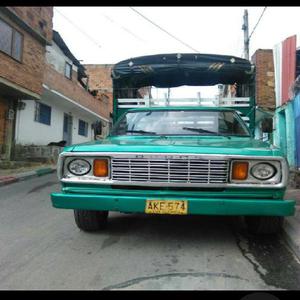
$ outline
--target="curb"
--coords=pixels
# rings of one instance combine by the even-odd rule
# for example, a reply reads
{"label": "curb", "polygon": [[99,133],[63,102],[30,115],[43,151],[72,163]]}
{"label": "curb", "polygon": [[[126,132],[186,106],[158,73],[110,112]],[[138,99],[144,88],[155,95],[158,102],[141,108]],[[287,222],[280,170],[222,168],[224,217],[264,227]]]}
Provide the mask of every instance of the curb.
{"label": "curb", "polygon": [[0,177],[0,187],[6,185],[20,181],[22,181],[35,177],[37,177],[53,173],[56,171],[56,168],[43,168],[35,170],[26,172],[25,172],[11,176],[6,176]]}

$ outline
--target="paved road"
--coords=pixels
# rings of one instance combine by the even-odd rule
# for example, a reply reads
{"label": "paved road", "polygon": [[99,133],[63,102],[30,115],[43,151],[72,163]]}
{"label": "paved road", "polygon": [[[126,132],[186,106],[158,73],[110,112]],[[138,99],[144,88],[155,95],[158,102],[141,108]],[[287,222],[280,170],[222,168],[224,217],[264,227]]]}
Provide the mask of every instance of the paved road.
{"label": "paved road", "polygon": [[274,289],[300,289],[300,263],[281,239],[266,239],[256,238],[247,234],[238,218],[187,216],[152,216],[111,213],[107,231],[90,234],[80,231],[74,224],[72,211],[52,208],[49,197],[50,192],[60,190],[54,173],[53,174],[5,186],[0,188],[0,289],[171,289]]}

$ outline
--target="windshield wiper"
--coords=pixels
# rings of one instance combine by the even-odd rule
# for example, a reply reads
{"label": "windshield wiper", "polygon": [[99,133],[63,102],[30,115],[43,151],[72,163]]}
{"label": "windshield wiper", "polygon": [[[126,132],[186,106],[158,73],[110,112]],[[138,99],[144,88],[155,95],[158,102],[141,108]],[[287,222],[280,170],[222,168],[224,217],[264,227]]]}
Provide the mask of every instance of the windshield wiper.
{"label": "windshield wiper", "polygon": [[230,139],[231,137],[227,135],[222,134],[215,132],[207,130],[200,128],[186,127],[181,128],[184,130],[188,130],[197,132],[202,133],[208,133],[213,135],[222,136],[226,137]]}
{"label": "windshield wiper", "polygon": [[141,130],[126,130],[126,133],[136,133],[147,134],[151,134],[156,135],[156,132],[153,132]]}

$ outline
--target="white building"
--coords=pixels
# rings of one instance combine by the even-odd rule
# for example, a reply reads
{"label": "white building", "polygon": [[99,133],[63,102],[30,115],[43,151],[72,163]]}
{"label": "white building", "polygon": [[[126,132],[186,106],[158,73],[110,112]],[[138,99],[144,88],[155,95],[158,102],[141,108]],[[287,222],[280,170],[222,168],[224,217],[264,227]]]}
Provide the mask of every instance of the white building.
{"label": "white building", "polygon": [[104,116],[104,111],[103,104],[89,93],[86,86],[87,78],[84,68],[76,58],[72,54],[58,33],[53,30],[53,44],[47,47],[42,99],[37,101],[29,100],[23,100],[19,103],[16,117],[15,140],[16,144],[21,145],[47,145],[51,142],[55,142],[66,141],[66,145],[81,143],[94,140],[94,133],[92,127],[93,122],[101,121],[104,126],[104,130],[109,127],[109,116]]}

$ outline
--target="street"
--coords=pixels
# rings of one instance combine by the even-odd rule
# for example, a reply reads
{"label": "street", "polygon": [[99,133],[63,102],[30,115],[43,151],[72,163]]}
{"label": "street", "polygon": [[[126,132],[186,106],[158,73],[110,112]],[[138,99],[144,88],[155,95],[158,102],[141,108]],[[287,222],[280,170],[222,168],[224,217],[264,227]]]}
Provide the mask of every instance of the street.
{"label": "street", "polygon": [[75,224],[72,210],[55,209],[51,205],[49,194],[54,191],[59,191],[60,187],[55,174],[51,174],[0,187],[0,289],[76,289],[93,289],[116,290],[120,289],[167,290],[171,289],[184,290],[230,290],[243,290],[258,289],[262,290],[299,289],[300,275],[300,263],[282,238],[260,238],[249,235],[245,230],[239,218],[192,216],[168,216],[110,213],[108,227],[105,231],[91,234],[80,231]]}

